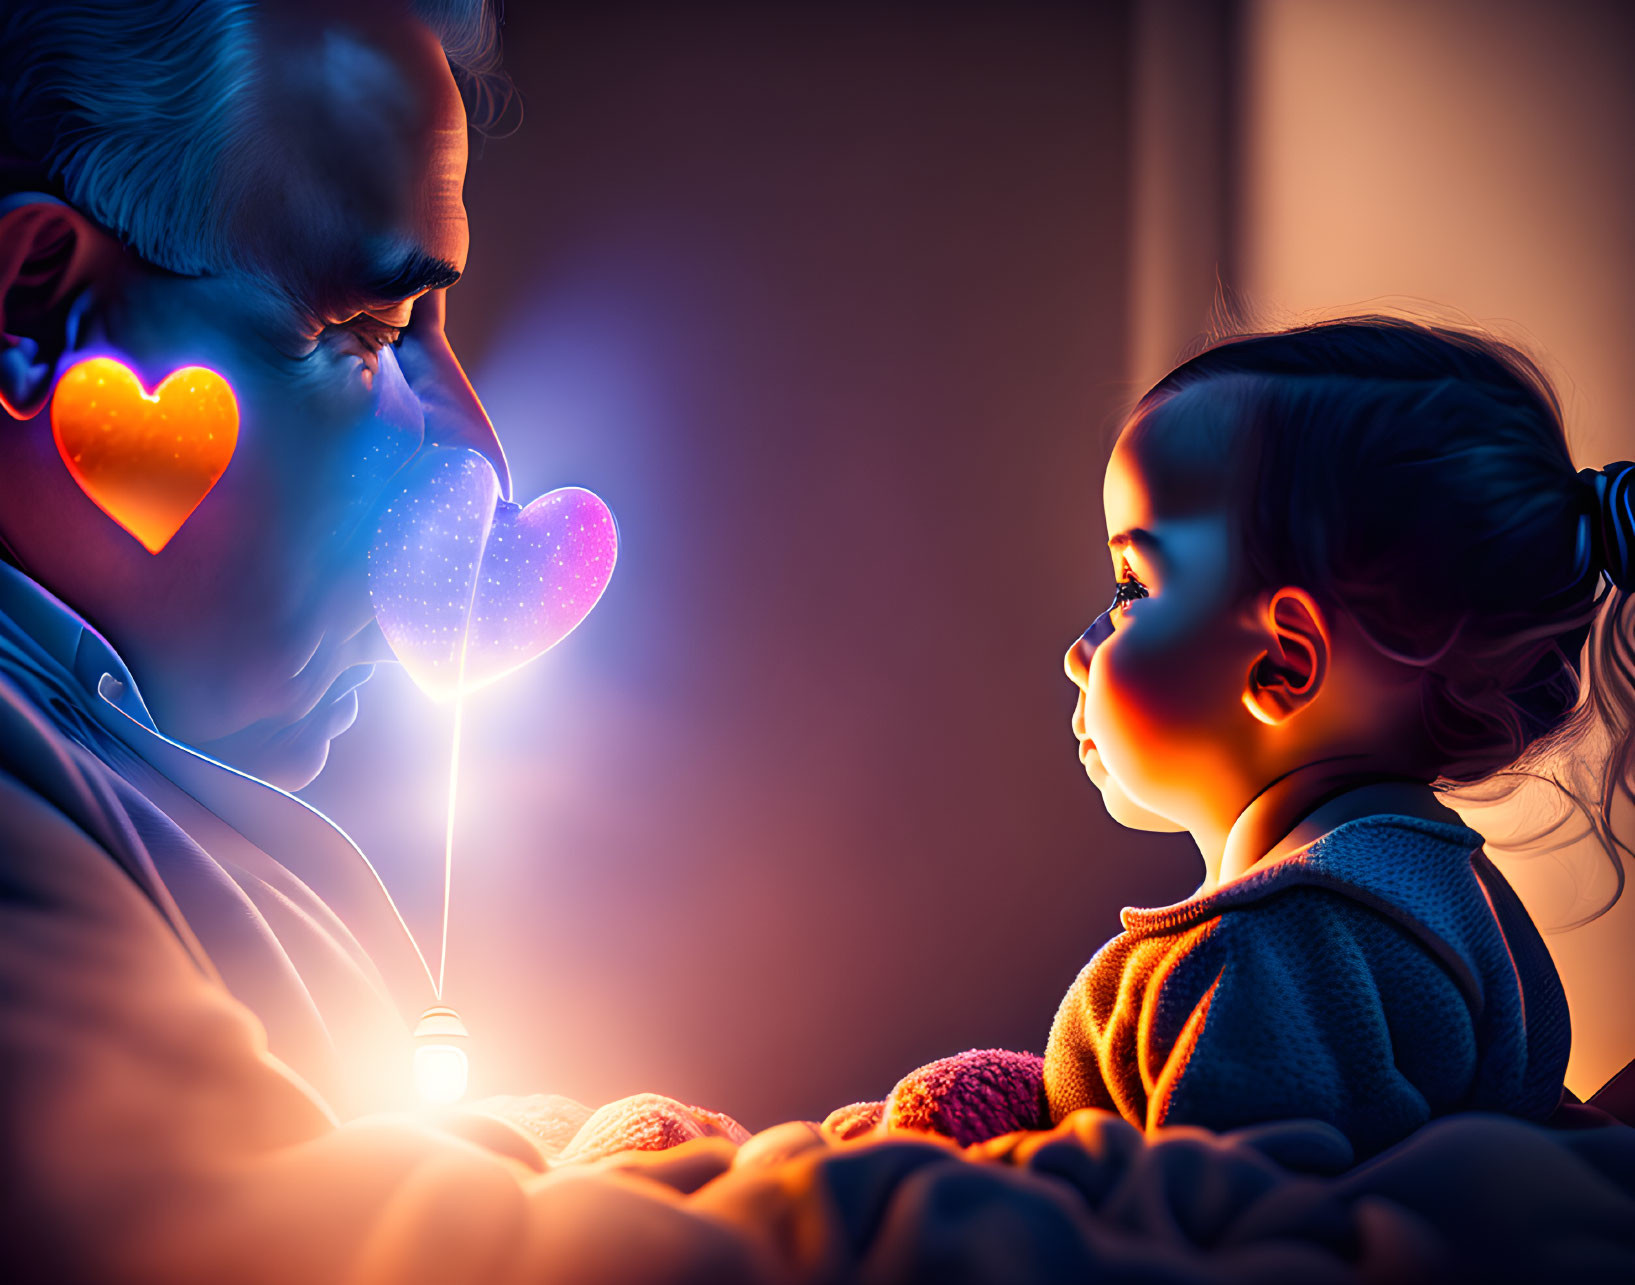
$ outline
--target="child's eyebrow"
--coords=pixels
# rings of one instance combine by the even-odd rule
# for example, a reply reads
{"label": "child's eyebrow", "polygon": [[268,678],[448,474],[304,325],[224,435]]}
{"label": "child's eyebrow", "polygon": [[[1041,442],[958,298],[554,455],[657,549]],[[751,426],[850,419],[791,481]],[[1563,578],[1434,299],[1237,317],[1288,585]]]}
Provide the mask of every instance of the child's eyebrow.
{"label": "child's eyebrow", "polygon": [[1150,531],[1137,527],[1113,535],[1107,542],[1107,546],[1110,551],[1116,552],[1133,544],[1161,561],[1163,554],[1161,542]]}

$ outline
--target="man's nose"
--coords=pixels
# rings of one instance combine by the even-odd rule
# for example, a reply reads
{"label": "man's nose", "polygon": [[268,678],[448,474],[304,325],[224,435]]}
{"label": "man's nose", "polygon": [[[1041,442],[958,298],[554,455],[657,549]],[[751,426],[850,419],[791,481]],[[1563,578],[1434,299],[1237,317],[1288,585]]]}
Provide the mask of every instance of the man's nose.
{"label": "man's nose", "polygon": [[413,322],[398,356],[410,386],[423,408],[425,418],[424,449],[436,446],[472,449],[490,460],[499,479],[501,497],[511,498],[511,479],[504,451],[490,420],[444,333],[444,292],[435,290],[416,302]]}

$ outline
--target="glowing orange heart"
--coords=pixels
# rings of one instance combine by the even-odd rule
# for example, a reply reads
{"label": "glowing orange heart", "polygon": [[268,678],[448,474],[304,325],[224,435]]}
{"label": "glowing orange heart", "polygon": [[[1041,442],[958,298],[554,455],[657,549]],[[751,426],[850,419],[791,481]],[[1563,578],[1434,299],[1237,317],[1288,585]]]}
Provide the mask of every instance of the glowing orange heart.
{"label": "glowing orange heart", "polygon": [[130,368],[110,357],[95,357],[77,363],[61,379],[54,394],[50,419],[57,448],[76,483],[97,506],[157,555],[193,513],[227,468],[236,447],[239,418],[236,396],[226,378],[201,366],[182,367],[167,376],[150,396]]}

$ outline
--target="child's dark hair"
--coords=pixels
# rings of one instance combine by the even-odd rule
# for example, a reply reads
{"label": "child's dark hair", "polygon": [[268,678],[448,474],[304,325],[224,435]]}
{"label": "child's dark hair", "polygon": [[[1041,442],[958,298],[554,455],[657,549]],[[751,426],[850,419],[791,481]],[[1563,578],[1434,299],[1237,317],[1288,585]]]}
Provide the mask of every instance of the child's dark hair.
{"label": "child's dark hair", "polygon": [[[1612,893],[1576,906],[1551,928],[1573,927],[1603,913],[1623,890],[1623,868],[1610,820],[1617,790],[1635,803],[1635,641],[1625,620],[1627,590],[1635,586],[1635,528],[1627,498],[1634,479],[1608,465],[1612,486],[1571,460],[1559,400],[1541,368],[1519,348],[1489,335],[1406,318],[1366,315],[1217,340],[1163,377],[1136,404],[1137,419],[1205,380],[1235,408],[1228,443],[1218,442],[1251,586],[1300,585],[1326,606],[1343,608],[1382,652],[1422,667],[1423,732],[1435,759],[1437,791],[1491,803],[1530,781],[1547,780],[1587,820],[1613,869]],[[1559,828],[1564,815],[1531,840]]]}

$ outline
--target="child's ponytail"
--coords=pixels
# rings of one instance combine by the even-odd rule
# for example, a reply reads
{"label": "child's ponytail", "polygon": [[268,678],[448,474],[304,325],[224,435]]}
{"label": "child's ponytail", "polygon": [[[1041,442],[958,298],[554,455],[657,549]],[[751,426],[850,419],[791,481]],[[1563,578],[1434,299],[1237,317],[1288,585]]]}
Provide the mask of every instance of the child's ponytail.
{"label": "child's ponytail", "polygon": [[[1635,804],[1635,612],[1629,607],[1635,584],[1635,462],[1621,461],[1578,471],[1588,502],[1581,523],[1592,564],[1603,577],[1596,601],[1598,608],[1579,652],[1580,695],[1561,725],[1531,744],[1512,767],[1467,790],[1454,790],[1450,801],[1480,804],[1506,801],[1533,785],[1549,786],[1534,808],[1541,815],[1531,832],[1514,835],[1506,846],[1531,860],[1555,856],[1557,912],[1546,926],[1558,931],[1583,925],[1605,913],[1623,893],[1627,875],[1618,851],[1635,854],[1613,831],[1613,808],[1620,793]],[[1589,870],[1563,862],[1557,854],[1586,835],[1583,828],[1556,833],[1576,812],[1609,860]]]}

